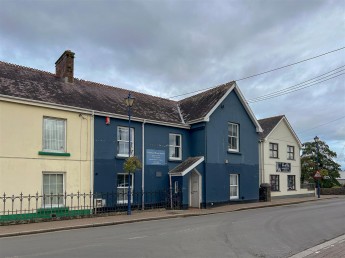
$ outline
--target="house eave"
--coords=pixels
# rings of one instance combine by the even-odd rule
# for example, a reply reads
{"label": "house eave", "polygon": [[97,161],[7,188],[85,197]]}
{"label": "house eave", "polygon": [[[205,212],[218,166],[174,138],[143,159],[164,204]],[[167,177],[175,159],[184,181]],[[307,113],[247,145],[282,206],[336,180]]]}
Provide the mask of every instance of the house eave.
{"label": "house eave", "polygon": [[[0,100],[3,101],[34,106],[44,107],[45,108],[56,109],[64,111],[76,112],[81,113],[88,114],[92,114],[100,116],[108,116],[112,118],[122,119],[124,120],[128,120],[128,116],[106,112],[104,112],[76,107],[47,102],[29,99],[0,94]],[[142,122],[160,125],[179,128],[190,129],[190,125],[186,124],[178,124],[160,121],[140,118],[135,117],[131,117],[131,121]]]}

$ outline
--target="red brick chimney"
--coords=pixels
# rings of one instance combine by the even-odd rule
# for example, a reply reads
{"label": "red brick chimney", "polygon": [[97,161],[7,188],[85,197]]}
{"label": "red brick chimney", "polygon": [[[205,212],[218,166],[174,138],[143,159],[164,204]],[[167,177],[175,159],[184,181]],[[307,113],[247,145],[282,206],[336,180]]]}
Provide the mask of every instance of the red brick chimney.
{"label": "red brick chimney", "polygon": [[56,76],[60,78],[65,78],[66,82],[68,82],[73,83],[74,77],[74,55],[76,54],[69,50],[66,50],[55,63],[56,69]]}

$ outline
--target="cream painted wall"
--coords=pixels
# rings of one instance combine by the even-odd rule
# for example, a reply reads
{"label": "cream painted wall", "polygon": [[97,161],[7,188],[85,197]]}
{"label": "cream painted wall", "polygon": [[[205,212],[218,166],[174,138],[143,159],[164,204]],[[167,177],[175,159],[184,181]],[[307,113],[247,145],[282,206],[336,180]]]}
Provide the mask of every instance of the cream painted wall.
{"label": "cream painted wall", "polygon": [[[275,191],[271,192],[272,197],[277,196],[282,196],[302,194],[307,193],[306,189],[301,189],[300,186],[301,169],[300,158],[300,151],[299,142],[295,138],[291,132],[288,125],[283,118],[278,124],[265,141],[259,145],[260,161],[260,178],[262,183],[270,183],[270,175],[279,175],[280,185],[280,191],[276,192]],[[276,172],[276,162],[291,163],[291,172]],[[278,143],[278,158],[270,158],[269,143]],[[287,183],[288,183],[287,176],[290,175],[295,175],[296,190],[288,190]],[[287,160],[287,148],[288,144],[290,146],[294,146],[295,153],[294,154],[294,160]]]}
{"label": "cream painted wall", "polygon": [[[90,162],[91,147],[90,142],[93,138],[91,134],[93,125],[92,116],[89,114],[82,114],[80,117],[80,112],[75,112],[3,101],[0,100],[0,193],[8,195],[18,195],[22,193],[25,195],[38,193],[42,195],[42,188],[43,172],[51,172],[64,173],[65,191],[68,193],[86,192],[87,193],[91,191]],[[67,143],[67,152],[71,154],[71,157],[49,156],[39,155],[38,152],[42,150],[42,137],[43,117],[45,116],[66,119]]]}

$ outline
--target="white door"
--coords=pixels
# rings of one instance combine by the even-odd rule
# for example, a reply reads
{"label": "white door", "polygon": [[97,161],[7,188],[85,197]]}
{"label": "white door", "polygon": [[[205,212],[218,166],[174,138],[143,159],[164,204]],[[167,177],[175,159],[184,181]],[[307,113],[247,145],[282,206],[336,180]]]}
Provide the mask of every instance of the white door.
{"label": "white door", "polygon": [[193,171],[191,174],[191,179],[190,177],[191,182],[190,186],[190,199],[191,201],[190,206],[193,207],[199,208],[200,204],[199,185],[200,187],[200,177],[197,173]]}

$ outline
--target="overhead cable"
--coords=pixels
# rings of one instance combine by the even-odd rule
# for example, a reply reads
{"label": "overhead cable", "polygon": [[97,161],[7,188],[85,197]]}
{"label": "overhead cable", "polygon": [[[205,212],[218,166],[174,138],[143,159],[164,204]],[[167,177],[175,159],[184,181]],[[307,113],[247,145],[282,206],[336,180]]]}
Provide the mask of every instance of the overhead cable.
{"label": "overhead cable", "polygon": [[341,66],[328,72],[302,82],[286,88],[273,92],[268,94],[253,98],[248,100],[248,103],[253,103],[277,97],[291,93],[300,90],[307,88],[322,82],[335,78],[344,74],[345,69],[340,69],[344,67],[345,66]]}
{"label": "overhead cable", "polygon": [[[273,69],[267,71],[252,75],[237,79],[233,81],[239,81],[251,78],[265,74],[278,70],[295,65],[304,62],[321,57],[341,50],[345,49],[345,47],[341,47],[341,48],[336,49],[319,55],[309,58],[293,63],[286,65]],[[217,87],[218,86],[215,86],[211,87],[205,88],[198,90],[189,92],[173,96],[167,98],[171,99],[182,96],[207,90]]]}

